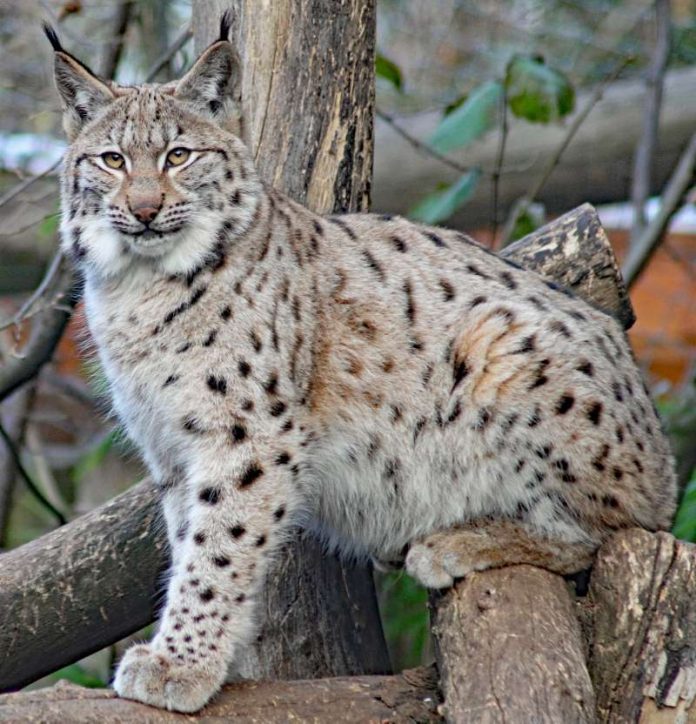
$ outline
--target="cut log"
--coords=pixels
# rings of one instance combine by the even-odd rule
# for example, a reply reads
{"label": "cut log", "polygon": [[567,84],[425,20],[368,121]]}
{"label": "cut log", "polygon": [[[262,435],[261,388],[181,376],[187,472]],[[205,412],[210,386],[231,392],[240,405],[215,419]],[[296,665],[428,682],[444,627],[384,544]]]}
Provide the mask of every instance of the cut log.
{"label": "cut log", "polygon": [[584,204],[502,250],[501,255],[518,263],[567,288],[589,303],[617,319],[625,329],[629,329],[635,321],[635,315],[613,251],[595,210],[590,204]]}
{"label": "cut log", "polygon": [[117,698],[113,691],[89,689],[62,682],[50,688],[0,696],[0,722],[41,722],[47,724],[96,724],[126,722],[157,724],[198,721],[233,722],[237,724],[284,724],[290,721],[303,722],[331,722],[335,724],[354,724],[358,722],[376,722],[405,724],[415,722],[429,724],[443,721],[437,712],[440,699],[437,689],[437,676],[433,670],[424,668],[405,671],[397,676],[371,676],[283,682],[247,682],[226,686],[218,696],[195,717],[156,709],[136,702]]}
{"label": "cut log", "polygon": [[600,719],[608,724],[623,722],[649,722],[653,724],[696,721],[696,546],[676,540],[667,533],[651,534],[640,529],[618,533],[601,549],[591,579],[590,598],[594,614],[593,639],[589,664],[595,688]]}
{"label": "cut log", "polygon": [[585,661],[582,637],[569,592],[563,579],[555,574],[529,566],[515,566],[471,575],[441,597],[434,597],[434,627],[446,719],[450,722],[476,722],[482,724],[509,722],[587,723],[595,721],[594,693]]}
{"label": "cut log", "polygon": [[[265,4],[252,0],[203,0],[193,5],[193,30],[198,51],[218,36],[222,13],[231,10],[232,25],[230,37],[240,57],[242,72],[241,94],[245,140],[250,148],[261,176],[268,182],[319,213],[367,210],[373,155],[374,60],[375,0],[352,0],[328,4],[320,0],[285,0]],[[316,542],[297,540],[278,556],[267,578],[275,584],[266,587],[258,607],[261,618],[261,638],[236,665],[236,673],[253,679],[305,678],[390,672],[391,668],[382,630],[371,571],[343,566],[335,558],[324,558]]]}
{"label": "cut log", "polygon": [[[0,652],[0,691],[16,688],[134,632],[152,620],[157,579],[166,565],[166,546],[153,488],[143,483],[99,509],[31,543],[0,556]],[[283,586],[276,585],[262,608],[276,612],[264,620],[265,647],[247,662],[246,674],[262,678],[292,678],[298,668],[306,679],[331,668],[354,674],[359,666],[383,667],[381,630],[375,622],[377,612],[364,607],[372,592],[365,588],[366,573],[359,569],[322,566],[319,547],[308,540],[303,546],[315,546],[301,566],[291,554],[278,556],[291,567],[281,571]],[[612,313],[626,317],[630,310],[611,250],[591,207],[582,207],[505,250],[504,254],[560,283],[568,283],[568,270],[594,267],[594,257],[609,259],[601,276],[603,285],[616,286],[615,303],[608,304],[606,291],[587,274],[573,287],[587,301],[609,307]],[[292,641],[290,650],[276,647],[279,641]],[[568,230],[569,218],[584,229]],[[288,652],[287,660],[280,659],[280,651]],[[366,663],[358,659],[362,655],[369,657]],[[293,555],[304,555],[299,547]]]}
{"label": "cut log", "polygon": [[[595,204],[624,201],[629,198],[634,150],[640,138],[645,84],[644,79],[635,77],[630,80],[614,82],[604,92],[603,97],[585,120],[536,200],[543,202],[550,214],[557,214],[584,202]],[[415,149],[384,121],[377,121],[376,128],[375,178],[373,188],[373,206],[377,211],[403,214],[440,183],[457,179],[457,172]],[[542,173],[544,166],[563,140],[572,121],[572,117],[562,123],[541,125],[511,118],[499,191],[501,218],[505,218],[508,210],[516,200],[525,195]],[[696,122],[696,70],[691,67],[671,70],[666,74],[659,132],[650,194],[659,193],[692,135]],[[448,223],[458,228],[469,229],[491,224],[491,178],[485,175],[472,197]],[[492,131],[483,139],[450,155],[463,166],[481,166],[489,172],[494,168],[499,145],[498,133]],[[440,112],[428,112],[400,120],[399,125],[416,138],[426,142],[442,117]],[[583,109],[593,89],[578,95],[575,114]]]}

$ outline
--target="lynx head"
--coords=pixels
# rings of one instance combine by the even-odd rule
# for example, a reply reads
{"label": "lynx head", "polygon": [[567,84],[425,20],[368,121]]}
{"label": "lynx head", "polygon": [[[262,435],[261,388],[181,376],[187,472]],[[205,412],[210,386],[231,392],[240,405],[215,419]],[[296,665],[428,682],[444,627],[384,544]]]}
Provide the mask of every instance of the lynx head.
{"label": "lynx head", "polygon": [[222,17],[220,38],[205,50],[188,73],[177,82],[124,87],[99,78],[63,48],[51,27],[44,28],[55,52],[55,80],[63,105],[64,127],[71,144],[65,156],[62,175],[62,243],[64,251],[83,264],[87,273],[110,278],[144,266],[169,274],[185,274],[202,265],[247,228],[258,203],[260,184],[246,149],[240,138],[240,72],[236,54],[228,39],[229,21]]}

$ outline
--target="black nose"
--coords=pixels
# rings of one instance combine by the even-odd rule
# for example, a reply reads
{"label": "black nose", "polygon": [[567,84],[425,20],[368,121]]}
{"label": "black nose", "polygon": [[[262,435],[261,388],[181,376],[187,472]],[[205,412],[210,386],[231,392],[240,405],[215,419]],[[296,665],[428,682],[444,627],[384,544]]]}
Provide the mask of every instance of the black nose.
{"label": "black nose", "polygon": [[131,209],[131,212],[137,220],[146,225],[150,224],[156,217],[160,209],[153,206],[142,206]]}

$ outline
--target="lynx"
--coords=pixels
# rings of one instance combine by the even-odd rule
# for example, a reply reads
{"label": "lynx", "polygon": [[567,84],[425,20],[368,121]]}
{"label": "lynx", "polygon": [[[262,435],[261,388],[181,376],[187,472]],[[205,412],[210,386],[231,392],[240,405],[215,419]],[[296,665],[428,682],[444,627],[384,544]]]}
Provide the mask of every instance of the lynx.
{"label": "lynx", "polygon": [[69,142],[62,178],[62,247],[83,273],[86,317],[108,380],[115,411],[142,454],[160,491],[172,554],[168,593],[157,634],[149,644],[132,646],[121,660],[113,684],[119,695],[183,713],[200,709],[223,683],[229,662],[254,637],[254,606],[272,556],[298,525],[314,530],[333,551],[379,562],[399,562],[425,586],[442,588],[476,570],[525,562],[567,574],[588,567],[599,544],[615,530],[635,525],[651,530],[668,528],[675,507],[675,479],[668,445],[621,328],[611,318],[549,282],[494,255],[459,232],[423,226],[389,215],[318,216],[263,183],[243,142],[238,102],[239,66],[223,18],[220,35],[179,82],[123,87],[100,79],[62,48],[53,30],[46,30],[55,52],[55,73]]}

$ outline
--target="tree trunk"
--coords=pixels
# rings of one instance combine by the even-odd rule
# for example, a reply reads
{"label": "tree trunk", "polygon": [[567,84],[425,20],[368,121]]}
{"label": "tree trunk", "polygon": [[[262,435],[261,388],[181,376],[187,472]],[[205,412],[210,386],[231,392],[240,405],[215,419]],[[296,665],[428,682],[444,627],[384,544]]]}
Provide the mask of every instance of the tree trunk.
{"label": "tree trunk", "polygon": [[598,711],[601,721],[609,723],[640,722],[659,724],[670,722],[694,723],[696,717],[696,546],[678,541],[666,533],[651,534],[639,529],[617,534],[600,552],[592,576],[589,599],[594,610],[593,641],[589,664],[596,691]]}
{"label": "tree trunk", "polygon": [[[613,82],[603,93],[603,97],[585,120],[536,200],[545,204],[550,214],[557,214],[585,202],[595,204],[624,201],[630,197],[633,154],[640,137],[645,84],[642,79]],[[455,180],[457,172],[415,149],[383,120],[376,123],[375,175],[373,189],[373,207],[379,211],[403,214],[440,182]],[[566,135],[571,119],[543,126],[512,118],[506,144],[499,198],[500,214],[504,215],[515,201],[526,194]],[[649,194],[659,193],[692,135],[696,122],[696,71],[693,67],[671,70],[666,74],[658,140]],[[470,229],[491,223],[491,176],[484,176],[473,196],[448,223],[457,228]],[[490,173],[494,169],[499,143],[499,132],[491,132],[479,141],[450,155],[464,166],[481,166]],[[398,120],[399,126],[426,143],[441,118],[441,112],[429,112]],[[582,109],[593,90],[578,94],[576,109]]]}
{"label": "tree trunk", "polygon": [[[241,59],[244,134],[261,176],[273,186],[320,213],[366,210],[369,202],[373,148],[374,62],[375,0],[345,0],[328,4],[320,0],[201,0],[193,5],[193,30],[198,51],[217,37],[223,11],[232,10],[231,39]],[[237,664],[236,673],[252,678],[303,678],[389,672],[390,664],[381,626],[371,573],[367,568],[346,567],[333,558],[323,558],[319,545],[307,539],[294,542],[279,556],[267,579],[275,583],[267,588],[258,609],[262,612],[261,641]]]}

